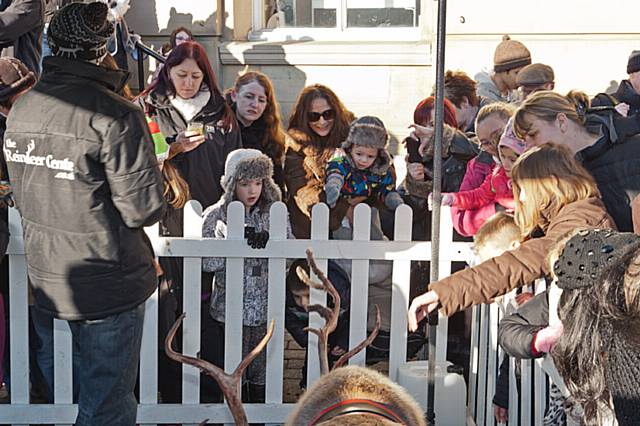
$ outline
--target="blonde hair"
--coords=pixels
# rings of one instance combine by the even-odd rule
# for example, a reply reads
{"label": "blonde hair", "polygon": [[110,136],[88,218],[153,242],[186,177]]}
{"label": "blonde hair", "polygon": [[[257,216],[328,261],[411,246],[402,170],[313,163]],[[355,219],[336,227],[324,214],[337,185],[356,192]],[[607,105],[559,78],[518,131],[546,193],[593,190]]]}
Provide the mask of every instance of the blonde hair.
{"label": "blonde hair", "polygon": [[484,106],[479,110],[476,117],[475,123],[476,129],[479,124],[491,116],[496,114],[506,122],[512,117],[516,109],[513,105],[501,102],[496,102]]}
{"label": "blonde hair", "polygon": [[477,252],[490,243],[500,248],[508,249],[511,244],[515,241],[520,241],[521,237],[519,228],[517,225],[513,216],[504,212],[498,212],[486,220],[474,236],[474,247]]}
{"label": "blonde hair", "polygon": [[548,122],[553,122],[560,113],[564,114],[567,118],[582,127],[584,127],[587,111],[590,106],[590,101],[588,97],[585,93],[577,91],[570,91],[565,97],[559,94],[551,91],[539,91],[527,98],[515,112],[513,128],[515,133],[519,138],[524,139],[528,134],[532,126],[531,118],[533,117]]}
{"label": "blonde hair", "polygon": [[532,231],[543,224],[542,212],[549,218],[553,218],[565,206],[571,203],[600,195],[593,177],[577,162],[569,149],[564,146],[550,143],[529,150],[519,157],[513,168],[512,177],[515,206],[515,221],[520,229],[523,238],[529,236]]}

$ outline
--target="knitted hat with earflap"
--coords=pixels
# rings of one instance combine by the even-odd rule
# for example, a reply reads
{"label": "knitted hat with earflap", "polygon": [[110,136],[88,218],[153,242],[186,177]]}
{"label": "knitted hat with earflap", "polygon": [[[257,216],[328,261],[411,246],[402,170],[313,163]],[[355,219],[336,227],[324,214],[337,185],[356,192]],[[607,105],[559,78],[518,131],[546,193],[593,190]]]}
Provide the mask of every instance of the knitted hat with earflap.
{"label": "knitted hat with earflap", "polygon": [[383,123],[379,118],[372,116],[363,116],[353,121],[350,125],[350,129],[347,138],[342,144],[342,149],[346,152],[350,152],[354,145],[369,147],[378,149],[378,156],[374,164],[370,169],[371,172],[378,174],[384,174],[392,164],[392,159],[386,149],[389,139],[389,135]]}
{"label": "knitted hat with earflap", "polygon": [[503,41],[496,47],[494,55],[494,72],[503,72],[522,67],[531,64],[531,54],[524,44],[515,40],[511,40],[508,35],[503,35]]}
{"label": "knitted hat with earflap", "polygon": [[225,173],[221,179],[221,184],[225,192],[222,198],[225,204],[229,204],[233,200],[236,188],[237,182],[241,180],[263,179],[261,200],[269,204],[281,200],[281,191],[273,180],[273,165],[272,161],[269,157],[258,150],[254,149],[237,149],[228,154],[225,164]]}
{"label": "knitted hat with earflap", "polygon": [[610,230],[592,229],[579,232],[567,241],[558,259],[552,267],[557,279],[558,288],[570,290],[588,287],[598,283],[603,278],[603,273],[607,270],[626,254],[640,248],[640,236],[630,233],[622,233]]}
{"label": "knitted hat with earflap", "polygon": [[71,3],[59,10],[52,18],[48,28],[47,36],[52,53],[57,56],[81,60],[94,60],[102,57],[107,54],[107,42],[114,32],[114,25],[107,19],[109,11],[107,4],[100,2],[86,3]]}
{"label": "knitted hat with earflap", "polygon": [[36,77],[34,73],[28,70],[26,66],[20,61],[14,58],[6,57],[2,57],[0,60],[0,102],[5,102],[15,95],[32,86],[36,83]]}

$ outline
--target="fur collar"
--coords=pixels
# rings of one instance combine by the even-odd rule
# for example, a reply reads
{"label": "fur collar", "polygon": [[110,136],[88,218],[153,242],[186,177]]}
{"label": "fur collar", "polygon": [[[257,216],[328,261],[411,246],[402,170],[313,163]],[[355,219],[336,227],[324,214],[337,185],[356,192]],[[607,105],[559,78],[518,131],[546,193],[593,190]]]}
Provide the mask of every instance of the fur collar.
{"label": "fur collar", "polygon": [[208,103],[211,98],[211,92],[208,90],[202,90],[194,97],[190,99],[184,99],[177,96],[173,96],[169,98],[171,104],[180,112],[187,122],[190,122]]}
{"label": "fur collar", "polygon": [[325,148],[317,147],[305,133],[296,129],[292,129],[288,131],[289,137],[286,141],[286,149],[298,152],[304,159],[303,164],[307,173],[307,179],[314,175],[319,180],[324,181],[326,167],[327,163],[334,155],[336,148]]}

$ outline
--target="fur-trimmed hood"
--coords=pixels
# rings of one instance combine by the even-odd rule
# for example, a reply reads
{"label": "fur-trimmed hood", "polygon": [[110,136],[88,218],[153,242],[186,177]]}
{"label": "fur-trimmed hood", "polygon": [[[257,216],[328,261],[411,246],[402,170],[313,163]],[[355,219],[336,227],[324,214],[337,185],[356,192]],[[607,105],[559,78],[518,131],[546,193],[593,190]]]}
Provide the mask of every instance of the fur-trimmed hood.
{"label": "fur-trimmed hood", "polygon": [[253,149],[238,149],[231,152],[227,157],[225,164],[225,173],[221,179],[221,183],[224,193],[221,199],[226,206],[235,199],[235,193],[237,182],[243,179],[263,179],[263,185],[259,203],[263,206],[267,206],[277,201],[281,201],[282,195],[280,190],[273,180],[273,164],[271,159],[260,151]]}
{"label": "fur-trimmed hood", "polygon": [[333,148],[329,147],[319,147],[315,145],[308,135],[301,131],[296,129],[291,129],[287,132],[290,137],[286,139],[286,149],[298,152],[304,157],[304,161],[303,165],[306,171],[307,179],[314,177],[319,180],[324,181],[326,165],[333,155],[337,147]]}

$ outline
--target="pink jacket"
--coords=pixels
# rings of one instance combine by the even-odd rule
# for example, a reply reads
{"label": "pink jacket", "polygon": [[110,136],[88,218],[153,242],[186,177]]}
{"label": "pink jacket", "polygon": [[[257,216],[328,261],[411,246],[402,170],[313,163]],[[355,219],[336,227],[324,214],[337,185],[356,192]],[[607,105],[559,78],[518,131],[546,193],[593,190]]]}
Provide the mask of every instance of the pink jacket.
{"label": "pink jacket", "polygon": [[458,207],[465,210],[471,210],[478,209],[488,204],[498,203],[506,209],[512,211],[514,208],[514,203],[511,185],[511,179],[507,176],[503,167],[499,165],[493,173],[487,176],[481,186],[473,190],[453,193],[454,199],[454,206]]}
{"label": "pink jacket", "polygon": [[[454,228],[460,235],[468,237],[474,235],[487,218],[495,214],[495,206],[492,202],[477,209],[469,210],[462,209],[454,206],[451,207],[452,220]],[[467,191],[475,189],[481,186],[487,176],[490,175],[495,166],[493,159],[491,162],[479,161],[480,156],[486,156],[489,154],[483,153],[468,162],[465,176],[459,190],[462,191]]]}

